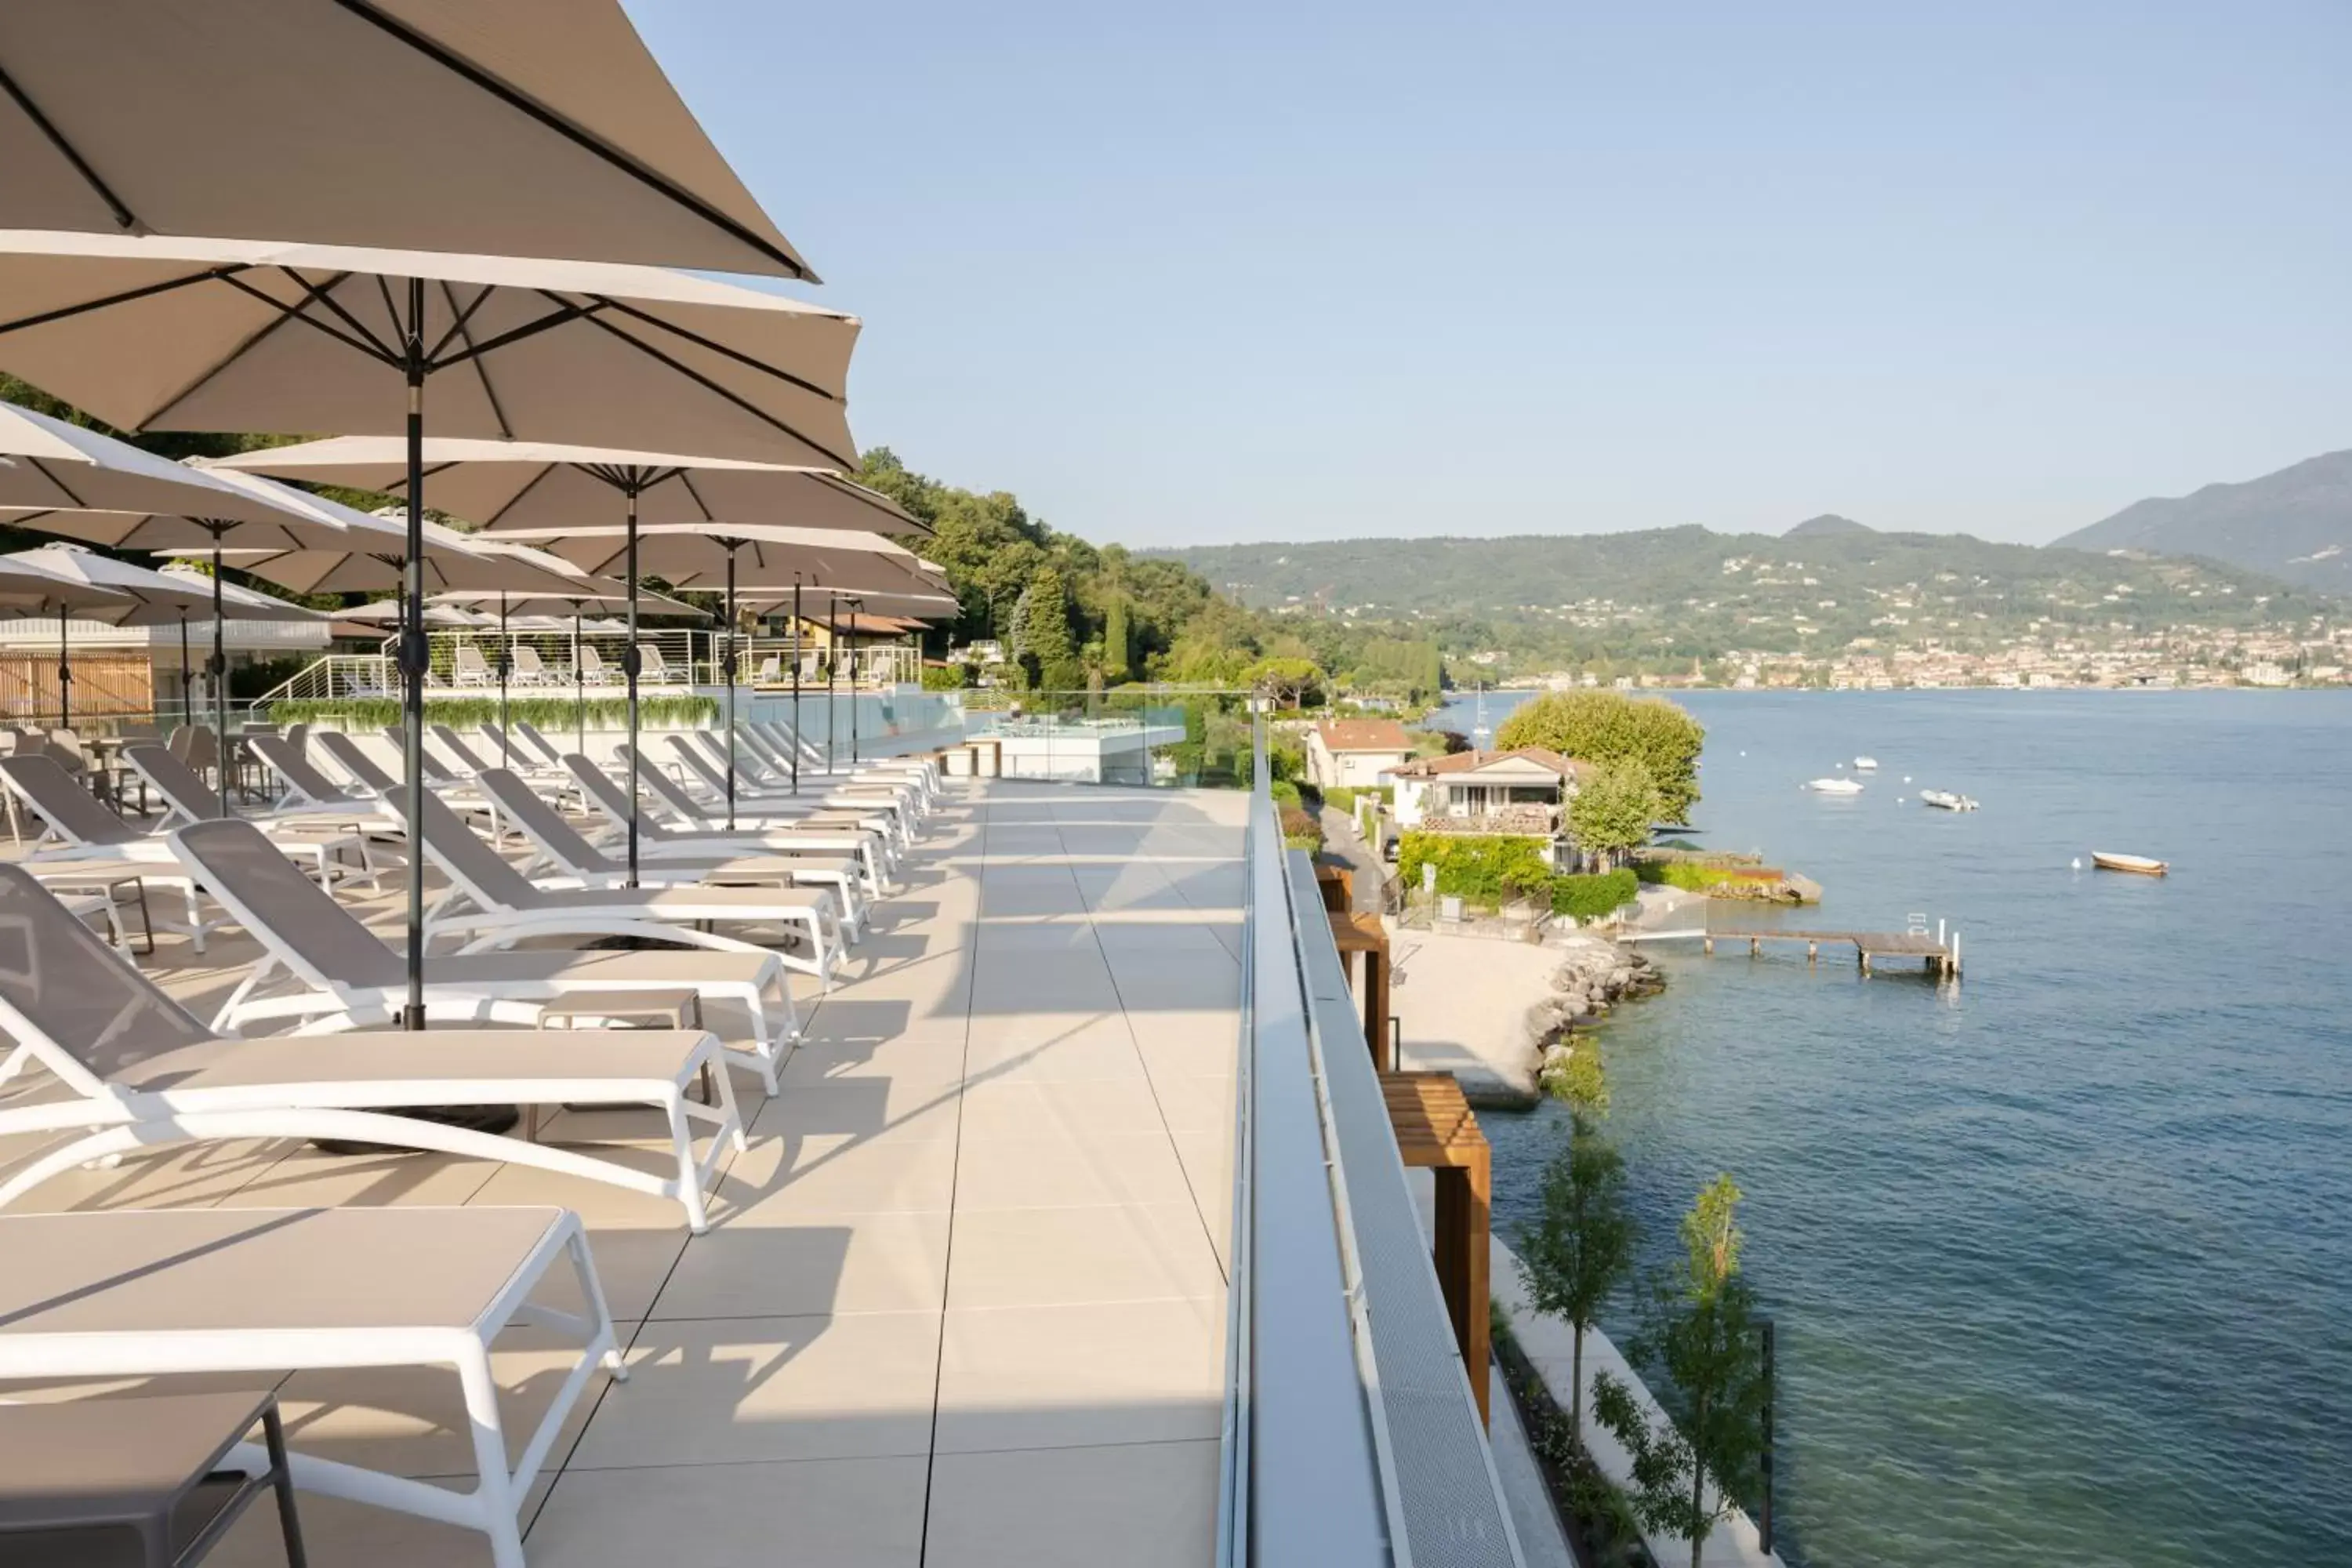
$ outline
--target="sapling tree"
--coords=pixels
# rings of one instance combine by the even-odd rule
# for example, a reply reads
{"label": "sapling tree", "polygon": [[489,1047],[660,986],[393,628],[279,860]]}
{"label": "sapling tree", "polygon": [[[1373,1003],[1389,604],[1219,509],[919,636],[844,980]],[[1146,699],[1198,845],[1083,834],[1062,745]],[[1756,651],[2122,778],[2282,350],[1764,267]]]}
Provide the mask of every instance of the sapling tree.
{"label": "sapling tree", "polygon": [[1534,1310],[1559,1317],[1572,1328],[1570,1432],[1581,1446],[1583,1394],[1582,1358],[1585,1335],[1611,1294],[1622,1284],[1633,1261],[1637,1230],[1627,1199],[1622,1158],[1600,1135],[1597,1123],[1608,1106],[1607,1089],[1595,1046],[1580,1042],[1548,1079],[1553,1091],[1570,1105],[1570,1136],[1547,1165],[1541,1190],[1541,1208],[1535,1224],[1521,1228],[1517,1237],[1518,1273]]}
{"label": "sapling tree", "polygon": [[1595,1379],[1594,1408],[1597,1422],[1617,1437],[1633,1459],[1633,1505],[1645,1527],[1690,1540],[1692,1568],[1700,1568],[1705,1542],[1714,1527],[1756,1485],[1763,1441],[1763,1416],[1769,1394],[1752,1293],[1738,1272],[1738,1188],[1727,1174],[1704,1188],[1681,1226],[1685,1258],[1654,1281],[1642,1331],[1629,1344],[1633,1361],[1658,1377],[1680,1405],[1675,1425],[1655,1427],[1628,1386],[1605,1373]]}

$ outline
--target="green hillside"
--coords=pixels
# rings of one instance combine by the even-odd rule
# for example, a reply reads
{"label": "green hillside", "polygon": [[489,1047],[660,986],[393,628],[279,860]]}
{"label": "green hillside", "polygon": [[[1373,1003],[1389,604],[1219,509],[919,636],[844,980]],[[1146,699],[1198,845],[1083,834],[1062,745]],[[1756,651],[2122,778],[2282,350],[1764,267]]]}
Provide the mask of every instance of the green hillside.
{"label": "green hillside", "polygon": [[1990,647],[2021,634],[2105,636],[2180,626],[2273,626],[2336,611],[2337,603],[2237,568],[2200,560],[2141,560],[1987,542],[1967,536],[1885,532],[1832,524],[1793,537],[1718,534],[1697,526],[1608,534],[1349,541],[1189,548],[1175,554],[1211,583],[1255,607],[1311,618],[1388,619],[1433,625],[1450,647],[1479,636],[1491,645],[1556,658],[1711,658],[1729,650],[1829,651],[1859,637],[1909,643],[1931,637],[1951,647]]}

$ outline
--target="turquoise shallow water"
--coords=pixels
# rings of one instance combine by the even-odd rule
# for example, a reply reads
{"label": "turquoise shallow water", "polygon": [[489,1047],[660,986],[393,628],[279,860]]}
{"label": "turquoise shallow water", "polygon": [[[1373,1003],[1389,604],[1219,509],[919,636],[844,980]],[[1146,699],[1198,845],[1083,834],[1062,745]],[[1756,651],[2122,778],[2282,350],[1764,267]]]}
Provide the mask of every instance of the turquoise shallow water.
{"label": "turquoise shallow water", "polygon": [[[1729,1170],[1747,1191],[1748,1269],[1780,1324],[1783,1534],[1792,1561],[1822,1568],[2021,1561],[2102,1566],[2352,1564],[2352,696],[2313,693],[1724,694],[1686,700],[1710,729],[1699,821],[1711,845],[1759,850],[1826,885],[1811,923],[1879,928],[1922,910],[1962,930],[1969,973],[1956,997],[1906,975],[1859,981],[1848,962],[1669,957],[1670,991],[1623,1012],[1604,1032],[1620,1140],[1654,1244],[1706,1177]],[[1500,1223],[1526,1215],[1555,1118],[1493,1118]],[[2176,868],[2164,881],[2068,868],[2095,847],[2159,855]],[[1833,800],[1797,788],[1861,752],[1882,763],[1864,795]],[[1973,794],[1985,808],[1964,816],[1918,807],[1922,784]]]}

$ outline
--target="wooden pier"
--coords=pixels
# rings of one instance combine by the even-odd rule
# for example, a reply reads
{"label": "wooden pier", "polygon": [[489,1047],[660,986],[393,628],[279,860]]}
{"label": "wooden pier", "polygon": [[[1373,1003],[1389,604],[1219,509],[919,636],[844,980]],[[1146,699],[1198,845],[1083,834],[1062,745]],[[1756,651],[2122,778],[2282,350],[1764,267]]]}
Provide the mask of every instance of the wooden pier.
{"label": "wooden pier", "polygon": [[1701,941],[1705,953],[1714,954],[1717,943],[1746,944],[1750,957],[1760,957],[1766,942],[1800,942],[1805,945],[1809,965],[1818,963],[1822,947],[1852,947],[1863,974],[1872,973],[1874,962],[1893,959],[1923,961],[1925,971],[1939,979],[1958,979],[1962,973],[1959,936],[1957,930],[1947,931],[1940,921],[1933,932],[1927,929],[1925,916],[1913,915],[1907,930],[1892,931],[1786,928],[1726,931],[1700,928],[1646,932],[1638,931],[1622,932],[1617,940],[1632,942],[1682,939]]}

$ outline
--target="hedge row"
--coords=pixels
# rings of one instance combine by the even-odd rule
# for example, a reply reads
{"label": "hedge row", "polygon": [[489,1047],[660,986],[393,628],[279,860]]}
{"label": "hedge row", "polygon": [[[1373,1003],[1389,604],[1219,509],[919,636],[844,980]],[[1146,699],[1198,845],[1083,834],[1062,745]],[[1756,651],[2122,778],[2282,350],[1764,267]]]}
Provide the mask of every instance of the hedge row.
{"label": "hedge row", "polygon": [[[358,733],[397,725],[404,721],[400,700],[390,698],[278,700],[269,705],[269,722],[281,725],[298,722],[330,722]],[[709,696],[648,696],[640,700],[640,723],[646,729],[673,729],[709,726],[719,719],[719,700]],[[506,706],[509,720],[526,721],[550,732],[573,730],[582,710],[571,699],[516,695]],[[499,705],[495,697],[427,698],[425,720],[462,730],[499,721]],[[608,698],[589,699],[584,704],[586,724],[591,729],[612,730],[626,727],[626,699]]]}

